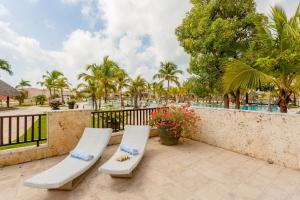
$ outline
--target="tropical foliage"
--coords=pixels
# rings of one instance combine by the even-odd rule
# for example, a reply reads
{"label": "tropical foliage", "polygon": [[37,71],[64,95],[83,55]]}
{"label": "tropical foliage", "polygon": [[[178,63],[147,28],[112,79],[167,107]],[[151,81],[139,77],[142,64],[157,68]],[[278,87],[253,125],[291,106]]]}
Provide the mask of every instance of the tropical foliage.
{"label": "tropical foliage", "polygon": [[[65,88],[69,88],[70,84],[68,83],[68,79],[66,78],[62,72],[56,70],[49,72],[48,70],[44,76],[43,74],[43,81],[38,82],[42,87],[46,87],[49,91],[50,95],[50,98],[56,98],[60,96],[62,100],[63,103],[64,101],[63,91]],[[59,92],[60,94],[60,95],[58,94]]]}
{"label": "tropical foliage", "polygon": [[[193,75],[192,80],[198,87],[196,91],[198,95],[211,95],[218,91],[218,94],[222,94],[224,90],[223,89],[221,79],[225,71],[225,65],[230,59],[242,57],[249,44],[252,39],[255,32],[255,22],[260,20],[261,16],[256,13],[254,0],[218,0],[214,1],[200,0],[192,0],[193,7],[192,8],[176,31],[177,37],[185,51],[191,56],[190,65],[188,72]],[[224,92],[224,106],[228,108],[229,104],[228,94]]]}
{"label": "tropical foliage", "polygon": [[0,59],[0,70],[7,72],[9,75],[13,75],[13,72],[12,72],[10,64],[6,61],[2,59]]}
{"label": "tropical foliage", "polygon": [[24,87],[28,87],[31,86],[30,81],[28,81],[21,79],[20,83],[15,87],[18,89],[24,89]]}
{"label": "tropical foliage", "polygon": [[257,22],[256,26],[257,30],[256,37],[248,51],[249,56],[241,59],[235,59],[227,64],[223,80],[226,91],[235,90],[239,88],[246,89],[255,89],[259,88],[263,85],[269,85],[269,88],[276,92],[275,94],[278,100],[278,104],[281,112],[287,112],[288,105],[291,101],[291,97],[294,93],[297,87],[300,73],[300,5],[294,15],[289,20],[284,10],[278,6],[272,7],[272,22]]}
{"label": "tropical foliage", "polygon": [[38,95],[34,97],[36,105],[44,105],[47,99],[45,95]]}
{"label": "tropical foliage", "polygon": [[146,83],[145,79],[144,79],[140,76],[136,77],[135,79],[131,80],[129,87],[129,91],[131,95],[133,98],[134,103],[134,107],[136,108],[140,107],[138,105],[138,99],[142,97],[142,93],[146,85]]}
{"label": "tropical foliage", "polygon": [[160,71],[159,69],[158,73],[153,76],[153,79],[158,79],[162,81],[159,83],[163,83],[165,80],[167,83],[167,90],[169,93],[170,85],[171,83],[175,83],[178,87],[180,85],[178,76],[179,74],[183,74],[183,71],[177,69],[177,65],[171,62],[161,62],[160,67]]}

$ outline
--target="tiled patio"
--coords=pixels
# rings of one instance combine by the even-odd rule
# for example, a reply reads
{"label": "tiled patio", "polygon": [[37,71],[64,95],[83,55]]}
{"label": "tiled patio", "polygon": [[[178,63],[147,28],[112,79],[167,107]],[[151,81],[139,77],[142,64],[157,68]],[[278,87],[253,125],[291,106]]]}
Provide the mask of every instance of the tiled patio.
{"label": "tiled patio", "polygon": [[56,191],[51,191],[28,188],[23,186],[23,180],[51,166],[60,161],[64,157],[57,157],[4,168],[0,170],[0,199],[7,200],[85,200],[97,200],[152,199],[209,200],[228,199],[232,200],[237,199],[268,199],[272,200],[279,199],[300,199],[300,172],[275,165],[271,165],[263,161],[253,159],[249,157],[197,142],[188,140],[183,144],[173,147],[163,146],[158,143],[157,138],[150,140],[145,156],[139,168],[135,171],[134,178],[129,180],[123,179],[112,179],[109,175],[98,172],[97,167],[101,165],[115,150],[116,146],[109,147],[102,160],[76,189],[70,192]]}

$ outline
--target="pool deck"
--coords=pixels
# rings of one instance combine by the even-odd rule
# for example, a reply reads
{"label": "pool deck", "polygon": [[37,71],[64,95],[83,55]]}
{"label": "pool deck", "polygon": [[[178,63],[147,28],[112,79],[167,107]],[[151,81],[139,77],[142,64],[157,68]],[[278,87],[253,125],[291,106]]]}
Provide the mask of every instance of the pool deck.
{"label": "pool deck", "polygon": [[135,172],[133,179],[113,179],[109,175],[98,172],[97,168],[114,153],[118,146],[110,146],[105,152],[102,159],[92,171],[76,189],[70,192],[60,191],[52,191],[30,188],[23,186],[23,181],[31,176],[52,166],[64,158],[64,156],[56,157],[7,167],[0,169],[0,199],[19,200],[116,200],[125,199],[132,200],[143,199],[168,200],[166,199],[179,200],[229,200],[252,199],[289,200],[300,199],[300,172],[298,171],[271,164],[239,154],[194,141],[187,140],[182,144],[172,147],[160,145],[157,138],[149,139],[149,144],[145,156],[140,165]]}

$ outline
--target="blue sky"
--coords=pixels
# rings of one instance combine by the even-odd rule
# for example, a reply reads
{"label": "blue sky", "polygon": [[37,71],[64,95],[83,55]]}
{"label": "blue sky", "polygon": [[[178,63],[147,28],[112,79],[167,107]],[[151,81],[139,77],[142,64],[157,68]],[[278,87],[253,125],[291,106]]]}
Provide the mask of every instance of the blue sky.
{"label": "blue sky", "polygon": [[[12,77],[0,71],[1,78],[13,85],[17,85],[21,78],[31,81],[33,85],[40,80],[43,73],[47,70],[62,70],[74,85],[78,82],[75,75],[84,70],[84,64],[101,62],[102,56],[109,55],[119,62],[122,67],[126,69],[131,76],[141,75],[149,80],[159,67],[159,61],[169,60],[177,63],[180,68],[185,70],[188,64],[188,57],[178,43],[174,34],[174,30],[178,26],[190,7],[189,0],[70,0],[0,0],[0,57],[10,62],[15,73]],[[271,5],[278,4],[284,6],[290,16],[300,2],[300,0],[257,0],[259,12],[267,13]],[[182,79],[188,75],[185,74]]]}
{"label": "blue sky", "polygon": [[91,31],[99,30],[104,23],[99,19],[95,25],[90,23],[89,19],[81,15],[81,4],[66,4],[56,0],[45,0],[41,1],[27,0],[6,0],[0,1],[9,11],[11,14],[2,18],[5,19],[11,23],[11,27],[17,32],[25,36],[34,38],[41,41],[41,47],[53,50],[61,48],[62,43],[73,30],[80,29]]}

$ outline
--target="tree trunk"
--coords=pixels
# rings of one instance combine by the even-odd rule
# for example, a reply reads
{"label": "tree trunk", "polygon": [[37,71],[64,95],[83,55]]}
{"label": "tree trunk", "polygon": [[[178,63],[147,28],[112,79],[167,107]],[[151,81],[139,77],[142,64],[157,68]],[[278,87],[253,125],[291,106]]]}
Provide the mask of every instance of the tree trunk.
{"label": "tree trunk", "polygon": [[100,111],[101,109],[101,100],[102,100],[100,96],[99,104],[98,105]]}
{"label": "tree trunk", "polygon": [[7,106],[8,109],[10,106],[10,98],[11,97],[7,96],[7,102],[6,100]]}
{"label": "tree trunk", "polygon": [[62,103],[66,103],[64,101],[63,91],[63,88],[61,88],[61,95]]}
{"label": "tree trunk", "polygon": [[236,104],[235,107],[236,109],[240,109],[240,89],[237,89],[236,93],[235,104]]}
{"label": "tree trunk", "polygon": [[278,104],[280,108],[280,112],[283,113],[287,113],[288,111],[288,106],[290,99],[287,91],[283,89],[281,89],[280,92],[280,99]]}
{"label": "tree trunk", "polygon": [[107,102],[107,89],[105,85],[104,90],[104,101],[106,105]]}
{"label": "tree trunk", "polygon": [[105,92],[104,97],[104,101],[106,105],[107,102],[107,92]]}
{"label": "tree trunk", "polygon": [[297,100],[296,96],[295,91],[293,94],[293,103],[296,107],[297,105],[297,101],[296,98]]}
{"label": "tree trunk", "polygon": [[272,112],[272,108],[271,103],[272,100],[271,91],[269,95],[268,107],[268,111],[271,112]]}
{"label": "tree trunk", "polygon": [[224,100],[224,108],[229,109],[229,95],[227,94],[225,94],[223,98]]}
{"label": "tree trunk", "polygon": [[138,108],[138,96],[137,91],[134,95],[134,108]]}
{"label": "tree trunk", "polygon": [[123,100],[122,95],[122,91],[120,91],[120,107],[123,108],[125,106],[122,105],[123,103],[122,104]]}
{"label": "tree trunk", "polygon": [[281,99],[279,103],[280,108],[280,112],[283,113],[287,113],[288,109],[287,103],[285,99]]}
{"label": "tree trunk", "polygon": [[168,79],[167,84],[167,98],[166,102],[168,102],[169,98],[169,93],[170,85],[170,81]]}
{"label": "tree trunk", "polygon": [[250,93],[246,92],[245,104],[249,104],[249,94]]}

